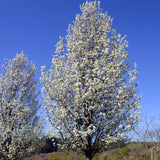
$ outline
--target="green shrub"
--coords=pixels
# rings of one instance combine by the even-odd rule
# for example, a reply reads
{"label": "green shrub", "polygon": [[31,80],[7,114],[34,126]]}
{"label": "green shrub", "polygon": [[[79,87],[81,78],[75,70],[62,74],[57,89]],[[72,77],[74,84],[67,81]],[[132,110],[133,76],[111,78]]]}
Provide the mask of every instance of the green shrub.
{"label": "green shrub", "polygon": [[[56,152],[58,148],[57,144],[58,142],[58,140],[54,137],[51,138],[47,136],[44,136],[41,140],[43,143],[43,145],[40,150],[40,153],[47,153]],[[55,142],[55,144],[52,143]]]}
{"label": "green shrub", "polygon": [[123,153],[122,152],[118,152],[117,154],[116,152],[116,157],[121,160],[123,160]]}
{"label": "green shrub", "polygon": [[99,155],[100,154],[96,153],[93,158],[93,160],[98,160],[99,156]]}
{"label": "green shrub", "polygon": [[106,154],[108,153],[104,153],[101,160],[111,160],[111,158]]}
{"label": "green shrub", "polygon": [[130,149],[127,147],[126,147],[122,150],[122,154],[126,157],[130,156],[129,155]]}

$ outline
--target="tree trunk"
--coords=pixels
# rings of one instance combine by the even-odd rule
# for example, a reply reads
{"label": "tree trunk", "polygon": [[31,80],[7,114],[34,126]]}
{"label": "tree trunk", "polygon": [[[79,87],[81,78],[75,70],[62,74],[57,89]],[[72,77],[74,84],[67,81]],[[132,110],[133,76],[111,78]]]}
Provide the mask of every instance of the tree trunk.
{"label": "tree trunk", "polygon": [[85,155],[88,160],[92,160],[93,156],[92,144],[91,140],[92,142],[92,139],[90,135],[88,135],[87,138],[88,143],[86,147],[87,148],[85,154]]}

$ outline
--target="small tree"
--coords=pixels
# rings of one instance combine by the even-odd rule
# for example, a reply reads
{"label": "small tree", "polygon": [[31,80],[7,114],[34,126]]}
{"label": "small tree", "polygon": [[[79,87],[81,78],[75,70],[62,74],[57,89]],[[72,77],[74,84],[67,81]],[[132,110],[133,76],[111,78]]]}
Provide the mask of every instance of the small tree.
{"label": "small tree", "polygon": [[39,108],[38,102],[36,99],[38,94],[36,92],[36,85],[37,81],[35,79],[36,69],[35,65],[26,58],[23,53],[15,55],[17,56],[11,60],[5,62],[2,69],[2,73],[0,77],[0,160],[22,160],[22,158],[33,151],[33,142],[36,137],[40,135],[39,117],[36,115]]}
{"label": "small tree", "polygon": [[127,41],[113,30],[111,28],[112,19],[106,13],[102,13],[102,9],[100,7],[100,2],[87,2],[80,7],[83,14],[77,14],[73,25],[69,25],[68,32],[66,39],[67,42],[64,48],[62,37],[57,44],[56,55],[53,56],[52,65],[49,72],[45,73],[45,67],[42,67],[42,76],[44,103],[49,121],[53,127],[57,132],[56,134],[61,136],[64,142],[63,146],[71,148],[84,153],[87,158],[91,160],[96,152],[107,147],[107,145],[121,138],[123,133],[131,129],[139,120],[139,97],[137,91],[137,83],[136,81],[137,73],[136,69],[131,70],[131,63],[128,62]]}
{"label": "small tree", "polygon": [[143,148],[145,148],[145,154],[151,153],[150,154],[150,159],[153,160],[159,160],[160,156],[160,130],[159,123],[156,118],[151,118],[149,121],[145,116],[142,122],[141,121],[141,126],[137,126],[132,133],[133,134],[133,138],[132,140],[143,144]]}

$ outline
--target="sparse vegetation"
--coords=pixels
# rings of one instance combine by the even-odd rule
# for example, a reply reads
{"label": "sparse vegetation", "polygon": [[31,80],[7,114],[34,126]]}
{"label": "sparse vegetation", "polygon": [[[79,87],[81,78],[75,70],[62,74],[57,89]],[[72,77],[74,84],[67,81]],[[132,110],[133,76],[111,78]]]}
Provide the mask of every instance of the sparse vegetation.
{"label": "sparse vegetation", "polygon": [[56,154],[54,153],[49,156],[48,160],[86,160],[84,156],[85,155],[77,154],[76,152],[70,151],[68,151],[64,154],[63,155],[60,151],[59,154]]}
{"label": "sparse vegetation", "polygon": [[123,156],[128,157],[129,155],[130,149],[126,146],[122,151]]}
{"label": "sparse vegetation", "polygon": [[[107,151],[105,151],[101,153],[96,153],[94,157],[93,156],[93,160],[151,160],[150,157],[151,155],[149,151],[149,148],[144,148],[144,144],[145,145],[147,146],[147,142],[146,144],[142,143],[141,144],[137,142],[138,143],[134,142],[127,144],[125,147],[112,149]],[[71,151],[64,151],[62,152],[58,152],[48,153],[48,156],[44,156],[46,158],[39,159],[42,160],[87,160],[84,155],[76,153],[77,152]],[[38,158],[36,159],[37,155],[34,156],[36,157],[32,156],[32,159],[25,159],[28,160],[39,160]],[[43,155],[44,154],[39,154],[39,157],[43,157]],[[152,159],[154,160],[156,159]],[[156,160],[158,160],[157,158]]]}

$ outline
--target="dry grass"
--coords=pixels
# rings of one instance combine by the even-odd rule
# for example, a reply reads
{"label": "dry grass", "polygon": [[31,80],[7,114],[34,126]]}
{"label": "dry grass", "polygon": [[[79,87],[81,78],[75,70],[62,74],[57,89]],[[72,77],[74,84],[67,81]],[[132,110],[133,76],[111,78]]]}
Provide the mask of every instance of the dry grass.
{"label": "dry grass", "polygon": [[64,157],[65,153],[63,152],[51,152],[53,153],[49,153],[39,154],[33,155],[30,157],[24,159],[27,160],[48,160],[48,158],[49,158],[51,154],[59,155],[63,155]]}
{"label": "dry grass", "polygon": [[[123,155],[123,160],[135,160],[139,158],[137,157],[149,157],[149,151],[148,144],[146,143],[132,143],[127,145],[127,147],[130,149],[128,157]],[[56,155],[56,157],[66,157],[67,153],[68,154],[71,160],[84,160],[84,156],[80,155],[75,154],[77,153],[71,152],[52,152],[54,153],[49,153],[36,155],[32,155],[31,157],[24,159],[27,160],[48,160],[49,158],[52,154]],[[98,160],[113,160],[118,159],[116,160],[121,160],[121,158],[118,158],[117,155],[121,155],[123,152],[124,148],[114,148],[116,149],[109,150],[105,152],[99,154],[99,156]],[[108,157],[109,158],[104,158],[104,157]],[[97,160],[97,158],[95,159]]]}

